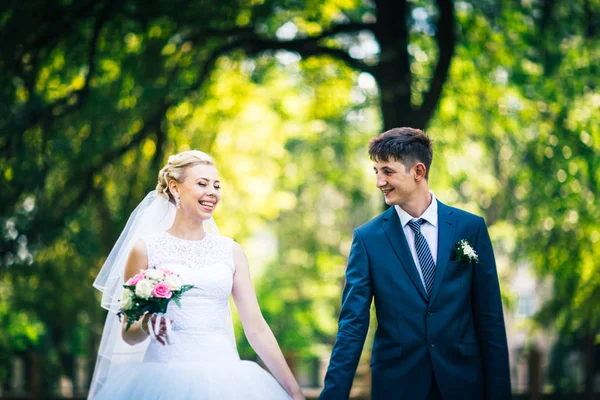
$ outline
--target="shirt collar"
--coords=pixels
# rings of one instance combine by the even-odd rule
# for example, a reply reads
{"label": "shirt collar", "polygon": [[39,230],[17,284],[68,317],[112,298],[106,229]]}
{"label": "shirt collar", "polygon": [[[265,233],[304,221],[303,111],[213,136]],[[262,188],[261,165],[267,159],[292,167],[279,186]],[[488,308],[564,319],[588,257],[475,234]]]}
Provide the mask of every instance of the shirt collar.
{"label": "shirt collar", "polygon": [[[430,191],[431,197],[431,203],[425,211],[419,218],[422,218],[435,227],[437,226],[438,222],[438,204],[434,194]],[[395,205],[395,209],[400,219],[403,229],[407,223],[414,218],[405,211],[399,206]]]}

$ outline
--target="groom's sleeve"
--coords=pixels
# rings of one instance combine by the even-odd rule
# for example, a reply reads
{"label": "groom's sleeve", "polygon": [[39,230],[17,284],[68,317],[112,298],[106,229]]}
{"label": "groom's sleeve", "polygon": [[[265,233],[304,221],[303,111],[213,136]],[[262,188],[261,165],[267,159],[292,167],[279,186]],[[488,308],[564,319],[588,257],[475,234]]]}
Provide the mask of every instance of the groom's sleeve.
{"label": "groom's sleeve", "polygon": [[475,244],[475,250],[479,257],[479,263],[474,265],[473,284],[473,300],[474,314],[478,337],[482,352],[484,366],[486,399],[511,399],[511,391],[508,352],[506,333],[503,315],[501,296],[494,255],[491,241],[484,219],[480,218],[477,237]]}
{"label": "groom's sleeve", "polygon": [[358,230],[355,230],[346,273],[346,282],[342,297],[342,304],[336,341],[332,353],[328,370],[326,374],[324,388],[320,396],[320,400],[340,400],[348,398],[357,366],[359,361],[369,325],[372,293],[369,263],[365,248]]}

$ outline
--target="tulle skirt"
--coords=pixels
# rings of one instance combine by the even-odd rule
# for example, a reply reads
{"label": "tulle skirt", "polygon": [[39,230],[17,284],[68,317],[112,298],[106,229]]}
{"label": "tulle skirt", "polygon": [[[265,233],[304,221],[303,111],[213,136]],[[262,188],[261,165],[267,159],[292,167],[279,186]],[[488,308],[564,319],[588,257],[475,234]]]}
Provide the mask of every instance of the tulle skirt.
{"label": "tulle skirt", "polygon": [[170,400],[222,400],[237,399],[286,400],[290,399],[289,395],[270,374],[254,362],[237,360],[218,363],[164,363],[148,362],[126,366],[122,366],[111,374],[105,385],[100,390],[93,400],[123,400],[127,399]]}

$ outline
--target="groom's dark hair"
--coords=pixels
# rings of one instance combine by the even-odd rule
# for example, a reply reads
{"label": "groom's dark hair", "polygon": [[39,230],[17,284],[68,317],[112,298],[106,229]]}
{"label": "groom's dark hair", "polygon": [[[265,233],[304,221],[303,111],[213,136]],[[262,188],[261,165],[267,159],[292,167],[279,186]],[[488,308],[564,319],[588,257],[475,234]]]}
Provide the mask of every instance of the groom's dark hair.
{"label": "groom's dark hair", "polygon": [[381,134],[369,142],[369,155],[372,160],[377,161],[388,162],[389,160],[402,162],[408,170],[414,166],[418,161],[425,165],[426,171],[425,179],[428,179],[430,166],[432,161],[433,152],[432,147],[432,141],[422,130],[408,127],[402,127],[400,128],[394,128]]}

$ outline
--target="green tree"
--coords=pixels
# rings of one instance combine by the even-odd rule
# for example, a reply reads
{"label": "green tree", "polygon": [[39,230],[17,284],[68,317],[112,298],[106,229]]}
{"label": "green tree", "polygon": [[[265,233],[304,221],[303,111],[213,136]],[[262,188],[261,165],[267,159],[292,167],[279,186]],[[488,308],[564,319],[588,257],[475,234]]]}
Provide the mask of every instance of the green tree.
{"label": "green tree", "polygon": [[[598,155],[600,149],[598,99],[598,17],[593,11],[599,3],[590,1],[563,3],[545,1],[503,4],[489,7],[466,6],[457,14],[465,36],[457,52],[439,111],[429,130],[449,149],[437,160],[448,168],[444,178],[453,185],[444,189],[447,196],[487,216],[501,253],[508,254],[512,263],[525,262],[531,265],[541,279],[551,278],[554,297],[541,308],[536,320],[546,327],[555,329],[559,336],[551,370],[558,371],[566,365],[565,343],[573,343],[583,357],[586,371],[585,392],[591,398],[593,375],[593,347],[600,333],[596,309],[600,303],[598,279],[597,243],[600,238],[600,214],[595,200],[598,195]],[[549,378],[557,391],[564,391],[562,375],[554,373]],[[473,171],[477,171],[477,179],[473,181]]]}
{"label": "green tree", "polygon": [[134,206],[155,183],[155,175],[168,154],[195,147],[215,155],[224,183],[223,213],[216,216],[223,232],[244,244],[255,269],[260,302],[290,360],[322,353],[319,344],[331,344],[352,228],[376,215],[381,204],[373,189],[364,147],[369,137],[394,126],[427,127],[437,144],[432,180],[437,196],[446,201],[486,215],[500,257],[501,275],[509,275],[511,262],[526,260],[540,275],[553,277],[555,297],[540,313],[542,323],[557,322],[563,335],[582,334],[585,354],[598,335],[598,320],[593,311],[600,300],[596,256],[600,231],[596,199],[598,191],[598,27],[598,0],[585,0],[561,4],[547,0],[514,2],[421,0],[406,1],[306,0],[198,1],[7,1],[0,6],[0,112],[0,320],[9,326],[10,340],[1,341],[0,376],[5,378],[14,353],[36,362],[46,380],[40,390],[49,394],[59,375],[73,375],[74,357],[87,354],[91,368],[104,317],[90,284]]}
{"label": "green tree", "polygon": [[[81,325],[88,315],[93,326],[89,347],[94,348],[101,317],[90,300],[90,284],[129,212],[153,183],[154,174],[168,153],[192,146],[200,147],[225,160],[232,154],[221,150],[227,134],[219,130],[233,127],[227,120],[243,113],[250,100],[243,97],[256,95],[247,79],[273,81],[268,90],[285,95],[275,87],[277,78],[287,85],[294,75],[302,79],[288,99],[307,89],[320,101],[302,116],[316,136],[308,139],[299,131],[303,126],[276,122],[289,118],[289,106],[283,103],[271,115],[270,141],[277,132],[290,129],[298,136],[282,144],[286,153],[320,144],[319,135],[336,136],[338,128],[348,131],[340,139],[372,134],[372,128],[364,130],[360,123],[344,123],[346,113],[355,112],[355,119],[364,119],[359,110],[367,97],[360,88],[350,89],[360,70],[374,74],[388,95],[383,97],[385,125],[425,125],[437,103],[454,45],[452,3],[439,1],[439,60],[428,92],[419,85],[423,105],[415,101],[413,113],[398,112],[392,104],[411,105],[411,75],[406,68],[410,57],[406,49],[413,24],[408,1],[365,4],[359,1],[296,2],[274,1],[238,2],[186,2],[182,1],[120,2],[108,0],[99,2],[8,2],[0,9],[0,59],[1,73],[0,155],[2,200],[2,275],[12,290],[12,304],[36,315],[47,326],[41,342],[52,345],[45,364],[63,368],[49,368],[47,391],[58,373],[72,374],[72,357],[83,347],[72,341],[80,340]],[[305,168],[322,167],[325,160],[347,163],[360,140],[349,146],[339,139],[321,155],[307,158]],[[224,231],[244,237],[257,222],[278,217],[279,209],[290,206],[283,204],[249,218],[239,226],[224,220]],[[343,178],[331,185],[357,209],[364,199],[357,182],[342,187]],[[277,195],[306,196],[306,204],[319,198],[321,191],[305,190],[303,181]],[[299,74],[292,72],[289,79],[271,75],[298,55],[303,58]],[[321,249],[323,266],[344,238]],[[353,89],[358,101],[331,95],[343,87],[347,96]],[[238,79],[240,94],[219,79]],[[222,171],[236,182],[236,170]],[[286,157],[275,158],[281,169]],[[293,250],[284,242],[284,253]],[[391,73],[398,66],[404,74]],[[379,61],[379,53],[390,54]],[[331,178],[325,170],[321,179]],[[241,196],[248,189],[238,187]],[[210,116],[199,115],[200,108]]]}

